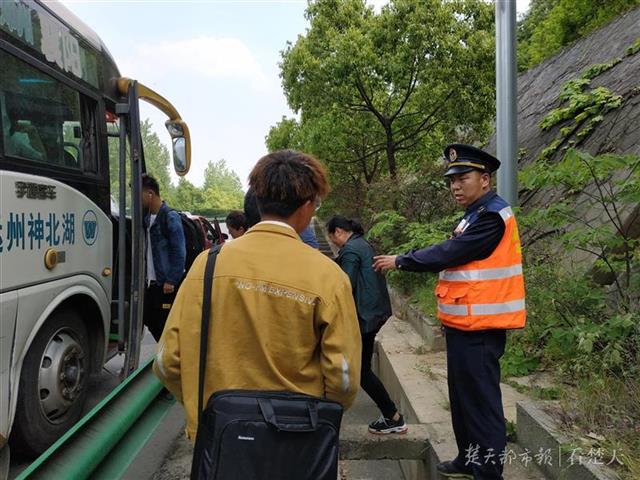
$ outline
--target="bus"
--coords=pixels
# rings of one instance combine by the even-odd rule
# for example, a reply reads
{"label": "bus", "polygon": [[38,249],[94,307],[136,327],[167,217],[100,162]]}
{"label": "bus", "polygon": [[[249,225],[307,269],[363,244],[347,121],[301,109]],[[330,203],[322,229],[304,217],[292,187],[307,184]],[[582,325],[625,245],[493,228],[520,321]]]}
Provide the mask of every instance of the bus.
{"label": "bus", "polygon": [[7,443],[30,455],[40,454],[81,417],[91,375],[99,372],[106,361],[118,354],[124,357],[123,379],[139,366],[145,267],[143,213],[141,205],[141,177],[145,170],[140,131],[139,100],[147,101],[167,115],[166,127],[172,142],[174,172],[183,176],[189,171],[191,146],[188,127],[176,110],[165,98],[138,82],[121,76],[114,60],[99,37],[61,4],[51,1],[4,0],[0,2],[0,449]]}

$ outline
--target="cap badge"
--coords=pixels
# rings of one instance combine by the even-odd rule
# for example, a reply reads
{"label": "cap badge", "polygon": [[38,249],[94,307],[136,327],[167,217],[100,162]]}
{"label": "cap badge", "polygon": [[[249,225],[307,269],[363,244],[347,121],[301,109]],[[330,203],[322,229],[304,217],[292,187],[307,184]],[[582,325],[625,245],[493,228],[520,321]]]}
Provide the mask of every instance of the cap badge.
{"label": "cap badge", "polygon": [[457,158],[457,153],[455,149],[451,148],[449,151],[449,158],[450,162],[454,162]]}

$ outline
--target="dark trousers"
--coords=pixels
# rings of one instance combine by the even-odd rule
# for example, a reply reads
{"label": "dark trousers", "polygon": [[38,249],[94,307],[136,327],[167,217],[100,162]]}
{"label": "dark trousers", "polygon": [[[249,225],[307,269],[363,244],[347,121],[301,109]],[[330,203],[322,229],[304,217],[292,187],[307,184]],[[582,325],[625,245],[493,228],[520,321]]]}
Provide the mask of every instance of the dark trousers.
{"label": "dark trousers", "polygon": [[501,397],[499,360],[505,350],[506,334],[505,330],[490,330],[475,332],[467,332],[446,328],[448,385],[453,426],[459,453],[454,462],[461,468],[472,471],[475,480],[501,480],[503,468],[501,460],[506,446],[506,428]]}
{"label": "dark trousers", "polygon": [[143,316],[145,324],[156,341],[159,341],[176,294],[178,286],[175,288],[173,293],[167,294],[163,293],[163,284],[151,283],[145,291],[144,304],[144,311]]}
{"label": "dark trousers", "polygon": [[397,411],[395,404],[391,399],[386,389],[380,380],[372,370],[371,365],[377,331],[362,334],[362,351],[361,374],[361,386],[364,390],[376,404],[384,417],[389,419],[393,417]]}

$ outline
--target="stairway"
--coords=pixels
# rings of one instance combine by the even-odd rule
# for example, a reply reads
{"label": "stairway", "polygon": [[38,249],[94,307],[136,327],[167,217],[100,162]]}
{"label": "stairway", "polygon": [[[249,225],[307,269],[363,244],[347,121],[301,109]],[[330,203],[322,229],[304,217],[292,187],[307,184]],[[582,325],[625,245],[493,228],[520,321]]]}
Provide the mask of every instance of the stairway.
{"label": "stairway", "polygon": [[337,249],[335,250],[328,240],[326,236],[326,232],[321,223],[315,216],[312,220],[312,227],[318,243],[319,245],[319,250],[324,254],[333,259],[337,253]]}

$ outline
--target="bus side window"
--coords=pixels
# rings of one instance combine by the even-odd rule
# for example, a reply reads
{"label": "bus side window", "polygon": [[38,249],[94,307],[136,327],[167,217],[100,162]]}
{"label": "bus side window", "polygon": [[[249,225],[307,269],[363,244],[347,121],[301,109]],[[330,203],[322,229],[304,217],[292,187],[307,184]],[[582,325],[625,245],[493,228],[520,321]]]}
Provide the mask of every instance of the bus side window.
{"label": "bus side window", "polygon": [[82,95],[81,100],[81,131],[75,130],[74,133],[79,135],[78,149],[82,160],[83,170],[85,172],[96,174],[98,172],[97,151],[97,131],[96,133],[97,102]]}
{"label": "bus side window", "polygon": [[[5,157],[45,163],[53,166],[80,170],[82,166],[82,142],[83,138],[81,100],[78,92],[5,52],[0,49],[0,95],[3,99],[2,106],[3,141]],[[87,139],[94,146],[95,140]]]}

